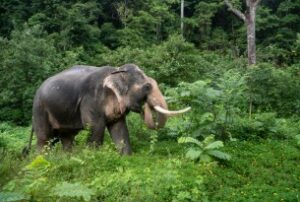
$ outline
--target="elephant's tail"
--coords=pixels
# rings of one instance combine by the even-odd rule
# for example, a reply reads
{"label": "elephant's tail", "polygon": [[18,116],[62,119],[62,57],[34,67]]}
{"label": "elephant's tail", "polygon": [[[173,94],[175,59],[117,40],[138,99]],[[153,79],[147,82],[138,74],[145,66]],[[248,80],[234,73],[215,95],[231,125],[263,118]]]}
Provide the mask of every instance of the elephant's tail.
{"label": "elephant's tail", "polygon": [[32,140],[33,136],[33,131],[34,133],[33,128],[32,126],[30,135],[29,139],[29,141],[28,145],[23,148],[22,153],[23,157],[26,157],[29,153],[31,149]]}

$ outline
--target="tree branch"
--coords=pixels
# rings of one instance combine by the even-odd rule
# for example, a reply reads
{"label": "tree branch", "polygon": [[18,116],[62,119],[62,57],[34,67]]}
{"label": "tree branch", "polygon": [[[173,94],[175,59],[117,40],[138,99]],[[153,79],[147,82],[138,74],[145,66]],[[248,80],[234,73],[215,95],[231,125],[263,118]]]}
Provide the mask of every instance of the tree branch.
{"label": "tree branch", "polygon": [[[246,21],[246,17],[245,16],[242,12],[235,8],[233,6],[228,0],[224,0],[225,5],[229,8],[227,9],[232,12],[238,17],[245,22]],[[261,0],[257,0],[259,1]]]}
{"label": "tree branch", "polygon": [[258,5],[261,1],[262,0],[256,0],[255,5],[256,8]]}

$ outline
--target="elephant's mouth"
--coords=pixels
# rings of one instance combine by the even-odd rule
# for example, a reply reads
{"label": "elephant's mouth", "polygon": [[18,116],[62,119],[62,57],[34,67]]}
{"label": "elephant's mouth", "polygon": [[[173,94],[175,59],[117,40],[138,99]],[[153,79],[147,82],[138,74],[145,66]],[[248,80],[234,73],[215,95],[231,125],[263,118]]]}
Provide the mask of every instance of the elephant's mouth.
{"label": "elephant's mouth", "polygon": [[132,111],[138,113],[142,113],[143,111],[143,105],[139,105],[137,104],[130,107],[131,112]]}

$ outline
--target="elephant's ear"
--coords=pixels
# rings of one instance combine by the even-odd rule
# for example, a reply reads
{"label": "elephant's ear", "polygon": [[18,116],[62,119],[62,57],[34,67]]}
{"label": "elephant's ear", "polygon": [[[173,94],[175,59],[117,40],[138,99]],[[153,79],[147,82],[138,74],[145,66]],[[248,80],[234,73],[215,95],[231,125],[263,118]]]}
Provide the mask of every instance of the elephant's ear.
{"label": "elephant's ear", "polygon": [[127,94],[128,90],[128,85],[126,81],[126,76],[124,75],[124,71],[115,71],[104,79],[103,85],[104,89],[107,88],[111,90],[115,95],[119,104],[119,108],[121,113],[124,113],[126,109],[125,95]]}

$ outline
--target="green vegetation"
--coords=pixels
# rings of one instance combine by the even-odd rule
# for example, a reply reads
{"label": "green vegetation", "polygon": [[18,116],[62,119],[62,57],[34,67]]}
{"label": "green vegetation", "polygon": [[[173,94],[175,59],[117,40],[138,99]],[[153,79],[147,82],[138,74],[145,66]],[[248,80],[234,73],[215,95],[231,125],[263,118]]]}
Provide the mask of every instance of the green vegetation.
{"label": "green vegetation", "polygon": [[[300,201],[300,51],[300,0],[261,1],[257,11],[256,26],[257,65],[247,67],[246,32],[244,24],[230,12],[221,0],[185,0],[184,34],[180,34],[180,0],[156,0],[118,1],[99,0],[43,1],[32,0],[28,1],[0,1],[0,201],[278,201]],[[107,65],[119,66],[127,63],[135,63],[149,75],[157,80],[171,109],[192,106],[190,113],[169,120],[165,128],[155,131],[147,130],[138,114],[130,114],[128,121],[134,155],[127,157],[120,157],[107,134],[104,146],[99,149],[88,148],[85,144],[89,131],[82,131],[76,138],[76,146],[71,153],[63,152],[60,144],[42,154],[32,152],[27,159],[21,156],[21,150],[27,143],[31,128],[32,102],[36,89],[46,78],[75,64],[85,64],[98,66]],[[245,1],[232,1],[237,8],[245,8]]]}
{"label": "green vegetation", "polygon": [[[267,140],[235,141],[227,142],[222,150],[232,156],[231,160],[222,162],[196,163],[185,158],[185,151],[190,148],[171,140],[163,140],[164,137],[159,137],[153,149],[150,149],[151,134],[139,134],[133,140],[134,155],[130,157],[121,157],[108,137],[105,144],[99,151],[85,147],[85,139],[87,134],[83,132],[78,138],[76,146],[72,153],[63,153],[60,145],[43,155],[31,154],[29,158],[22,159],[16,151],[20,151],[22,147],[10,148],[16,144],[25,142],[21,139],[29,134],[28,128],[18,128],[19,134],[13,137],[18,132],[2,126],[1,138],[9,148],[1,153],[0,182],[1,189],[0,198],[4,201],[16,201],[20,199],[38,201],[83,201],[208,201],[298,201],[300,197],[299,192],[300,188],[299,183],[300,172],[299,165],[300,155],[296,142],[291,140],[279,140],[271,139]],[[137,117],[131,115],[130,120],[136,122]]]}

